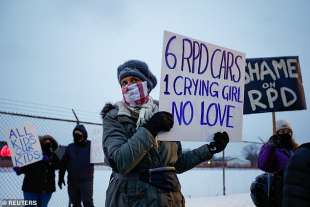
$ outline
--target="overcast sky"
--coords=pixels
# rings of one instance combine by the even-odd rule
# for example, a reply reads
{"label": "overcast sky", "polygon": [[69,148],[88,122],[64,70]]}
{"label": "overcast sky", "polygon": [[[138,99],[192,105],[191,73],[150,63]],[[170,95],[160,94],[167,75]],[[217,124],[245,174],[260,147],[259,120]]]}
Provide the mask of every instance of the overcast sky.
{"label": "overcast sky", "polygon": [[[118,65],[129,59],[140,59],[146,61],[159,80],[160,75],[163,31],[166,30],[243,52],[249,57],[290,56],[299,56],[304,85],[306,100],[309,106],[310,72],[310,16],[309,12],[310,4],[307,0],[291,1],[287,0],[271,1],[208,1],[204,0],[196,1],[97,1],[29,0],[25,1],[9,0],[1,0],[0,5],[0,68],[1,72],[0,81],[1,98],[46,104],[87,110],[99,112],[106,101],[115,102],[122,98],[116,75],[116,69]],[[244,139],[257,141],[257,137],[261,137],[266,140],[271,135],[271,114],[244,115]],[[276,113],[277,118],[287,119],[292,123],[297,141],[301,142],[310,141],[306,123],[310,123],[310,115],[309,110],[301,111]],[[153,98],[159,98],[159,84],[152,93]]]}

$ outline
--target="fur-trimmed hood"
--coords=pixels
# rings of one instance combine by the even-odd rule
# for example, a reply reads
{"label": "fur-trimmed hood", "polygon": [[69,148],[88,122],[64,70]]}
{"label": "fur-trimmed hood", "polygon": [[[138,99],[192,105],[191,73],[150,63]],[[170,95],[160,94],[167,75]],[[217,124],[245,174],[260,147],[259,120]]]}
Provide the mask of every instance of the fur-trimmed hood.
{"label": "fur-trimmed hood", "polygon": [[117,105],[113,105],[112,103],[106,103],[102,110],[101,111],[100,116],[101,114],[102,119],[104,119],[107,114],[113,109],[116,109],[117,107]]}

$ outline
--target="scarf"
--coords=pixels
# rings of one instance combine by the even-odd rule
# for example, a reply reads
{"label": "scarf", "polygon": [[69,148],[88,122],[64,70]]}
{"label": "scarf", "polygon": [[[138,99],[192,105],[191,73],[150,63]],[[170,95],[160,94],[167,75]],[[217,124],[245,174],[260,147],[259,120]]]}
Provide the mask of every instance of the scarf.
{"label": "scarf", "polygon": [[157,112],[158,112],[158,107],[156,103],[155,104],[153,100],[150,96],[149,99],[146,103],[142,105],[138,105],[134,107],[132,106],[127,105],[124,101],[116,103],[116,104],[119,108],[118,115],[125,115],[131,117],[137,118],[136,126],[138,127],[143,125],[144,124]]}

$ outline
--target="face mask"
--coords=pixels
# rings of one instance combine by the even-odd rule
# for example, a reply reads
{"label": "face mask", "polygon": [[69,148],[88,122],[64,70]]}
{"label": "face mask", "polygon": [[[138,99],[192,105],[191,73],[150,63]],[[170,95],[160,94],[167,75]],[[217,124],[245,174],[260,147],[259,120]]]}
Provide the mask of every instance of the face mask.
{"label": "face mask", "polygon": [[75,133],[74,136],[74,143],[80,143],[84,140],[83,135]]}
{"label": "face mask", "polygon": [[283,134],[279,135],[280,137],[280,141],[283,147],[288,148],[292,147],[291,146],[291,141],[292,137],[291,134]]}
{"label": "face mask", "polygon": [[145,104],[149,99],[147,86],[147,82],[145,80],[144,82],[140,82],[128,85],[128,86],[122,88],[123,97],[126,104],[130,106],[137,106]]}
{"label": "face mask", "polygon": [[42,146],[42,150],[46,152],[52,152],[53,151],[52,146],[52,144],[50,143],[46,143]]}

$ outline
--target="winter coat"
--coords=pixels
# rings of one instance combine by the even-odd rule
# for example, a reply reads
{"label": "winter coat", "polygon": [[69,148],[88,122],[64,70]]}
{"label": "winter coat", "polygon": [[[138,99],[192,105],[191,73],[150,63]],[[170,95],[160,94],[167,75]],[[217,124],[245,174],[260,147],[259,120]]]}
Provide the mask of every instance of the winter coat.
{"label": "winter coat", "polygon": [[258,160],[258,168],[266,172],[272,173],[277,172],[283,171],[287,165],[290,157],[291,157],[293,152],[283,148],[279,148],[270,143],[265,143],[262,147],[259,153]]}
{"label": "winter coat", "polygon": [[310,192],[310,142],[302,145],[295,151],[294,155],[289,162],[286,170],[284,174],[283,200],[283,207],[291,207],[295,206],[302,207],[310,207],[310,196],[309,198]]}
{"label": "winter coat", "polygon": [[65,172],[67,169],[68,173],[68,182],[81,181],[93,181],[94,169],[94,164],[90,163],[90,152],[91,142],[88,140],[84,140],[86,141],[82,144],[78,144],[74,143],[69,144],[66,149],[64,155],[61,160],[61,168],[59,174],[60,177],[64,177]]}
{"label": "winter coat", "polygon": [[[141,180],[140,177],[141,171],[153,168],[169,166],[175,167],[177,173],[181,173],[191,169],[198,164],[209,159],[213,156],[209,151],[206,144],[194,150],[183,153],[180,142],[173,142],[163,141],[156,143],[155,138],[145,127],[136,127],[136,119],[125,115],[118,115],[118,106],[111,106],[109,110],[104,109],[103,118],[103,148],[107,161],[113,170],[108,188],[106,194],[106,207],[130,206],[149,207],[166,206],[177,207],[185,205],[184,197],[179,189],[175,191],[166,191],[161,189]],[[175,178],[178,185],[179,183],[174,171]]]}
{"label": "winter coat", "polygon": [[24,173],[25,174],[23,182],[22,189],[24,192],[41,193],[47,193],[54,192],[56,188],[55,187],[55,170],[59,168],[59,160],[55,153],[51,153],[47,154],[44,153],[43,156],[49,159],[39,161],[26,166],[22,167],[18,170],[18,174]]}

